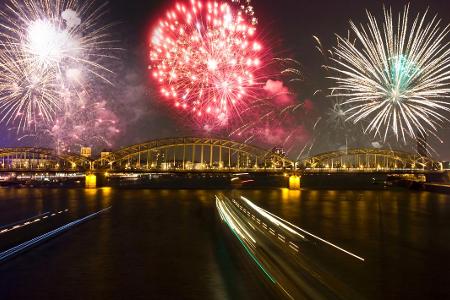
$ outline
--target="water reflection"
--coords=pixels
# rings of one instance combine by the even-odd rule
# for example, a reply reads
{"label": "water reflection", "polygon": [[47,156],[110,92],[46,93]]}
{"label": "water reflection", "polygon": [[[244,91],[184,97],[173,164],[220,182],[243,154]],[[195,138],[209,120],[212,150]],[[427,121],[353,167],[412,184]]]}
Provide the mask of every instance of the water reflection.
{"label": "water reflection", "polygon": [[[264,200],[259,199],[259,204],[268,210],[283,217],[287,220],[345,247],[357,251],[367,258],[367,264],[357,276],[347,278],[359,285],[364,294],[370,295],[374,298],[396,295],[407,295],[411,298],[423,299],[435,295],[450,295],[449,280],[450,271],[434,267],[444,264],[450,268],[446,254],[450,249],[450,240],[442,237],[450,235],[450,199],[448,195],[423,192],[414,192],[405,190],[345,191],[304,190],[294,195],[285,190],[280,190],[266,194]],[[252,190],[243,192],[249,199],[255,199],[256,195]],[[438,281],[431,279],[440,277]]]}
{"label": "water reflection", "polygon": [[[32,295],[38,298],[94,298],[99,295],[110,299],[149,297],[171,299],[185,298],[204,299],[261,299],[270,298],[266,288],[248,262],[239,255],[239,247],[235,247],[225,238],[213,204],[214,190],[144,190],[100,188],[96,189],[0,189],[0,224],[5,224],[47,211],[69,208],[73,218],[113,205],[110,213],[58,238],[46,246],[40,247],[0,268],[2,300],[14,295],[16,299]],[[354,284],[366,298],[450,298],[450,264],[447,257],[450,249],[450,200],[448,195],[401,190],[351,191],[265,189],[238,191],[258,205],[303,228],[345,248],[357,252],[367,259],[363,266],[347,270],[342,279]],[[77,295],[67,295],[67,290],[77,291]],[[41,279],[45,272],[46,281]]]}

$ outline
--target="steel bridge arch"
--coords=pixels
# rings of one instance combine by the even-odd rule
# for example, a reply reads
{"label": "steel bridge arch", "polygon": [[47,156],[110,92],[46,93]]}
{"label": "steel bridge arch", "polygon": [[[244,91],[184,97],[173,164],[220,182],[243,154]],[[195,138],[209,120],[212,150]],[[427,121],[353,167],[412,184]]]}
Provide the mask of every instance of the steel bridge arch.
{"label": "steel bridge arch", "polygon": [[25,170],[71,170],[69,171],[78,170],[85,170],[91,168],[91,159],[73,153],[65,152],[58,152],[52,149],[36,147],[19,147],[17,148],[0,148],[0,169],[6,170],[10,169]]}
{"label": "steel bridge arch", "polygon": [[[97,159],[95,163],[96,166],[107,166],[111,169],[119,169],[123,168],[123,163],[128,162],[128,169],[146,169],[159,168],[149,166],[149,155],[153,155],[165,151],[165,163],[173,163],[173,169],[178,161],[178,168],[186,169],[186,162],[195,163],[198,158],[196,151],[200,150],[200,164],[205,164],[205,169],[227,169],[276,168],[286,168],[294,167],[295,163],[286,157],[258,147],[231,140],[213,138],[191,137],[184,137],[180,138],[169,138],[154,140],[126,147],[111,153],[109,156]],[[239,159],[246,157],[247,163],[240,165]],[[219,163],[223,163],[222,167],[219,166],[213,167],[214,163]],[[248,165],[250,158],[254,164]],[[168,157],[167,151],[170,152],[171,157]],[[179,156],[181,153],[183,154],[181,160]],[[219,160],[215,159],[218,154]],[[234,160],[234,166],[231,158]]]}
{"label": "steel bridge arch", "polygon": [[437,168],[438,163],[431,158],[422,156],[418,154],[395,150],[387,149],[363,148],[356,148],[347,150],[333,151],[319,154],[305,159],[302,163],[307,168],[349,168],[372,169],[393,169],[397,168],[410,169],[433,169]]}

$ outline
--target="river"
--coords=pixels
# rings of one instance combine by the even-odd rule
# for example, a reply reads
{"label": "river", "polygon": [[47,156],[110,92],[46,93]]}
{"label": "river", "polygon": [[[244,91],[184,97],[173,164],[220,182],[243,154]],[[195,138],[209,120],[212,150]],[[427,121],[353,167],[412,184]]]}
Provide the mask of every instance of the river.
{"label": "river", "polygon": [[[172,190],[101,188],[96,189],[68,188],[0,188],[0,226],[47,212],[63,212],[52,218],[0,235],[0,251],[73,220],[107,207],[112,207],[109,211],[83,224],[0,265],[0,294],[2,299],[150,299],[272,299],[271,287],[245,252],[227,233],[216,211],[214,197],[220,190]],[[349,261],[347,270],[336,272],[337,278],[353,286],[359,294],[368,299],[399,299],[450,298],[450,292],[450,199],[450,195],[394,189],[384,190],[313,190],[291,191],[287,189],[252,189],[236,191],[269,211],[317,235],[365,258],[365,263]]]}

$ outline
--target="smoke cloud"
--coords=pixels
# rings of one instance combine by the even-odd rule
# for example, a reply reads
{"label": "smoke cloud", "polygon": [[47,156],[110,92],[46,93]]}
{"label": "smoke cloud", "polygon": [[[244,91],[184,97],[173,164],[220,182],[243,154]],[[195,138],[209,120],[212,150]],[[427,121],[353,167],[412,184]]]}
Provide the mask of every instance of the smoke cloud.
{"label": "smoke cloud", "polygon": [[282,81],[276,80],[268,80],[263,88],[268,94],[269,96],[273,97],[273,98],[277,104],[282,105],[288,105],[293,104],[294,100],[294,98],[287,87],[286,87]]}

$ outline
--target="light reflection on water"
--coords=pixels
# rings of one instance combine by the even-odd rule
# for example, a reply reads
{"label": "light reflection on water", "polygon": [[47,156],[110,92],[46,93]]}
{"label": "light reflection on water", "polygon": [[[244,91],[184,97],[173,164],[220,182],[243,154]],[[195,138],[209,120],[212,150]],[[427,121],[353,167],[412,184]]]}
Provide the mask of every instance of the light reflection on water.
{"label": "light reflection on water", "polygon": [[362,275],[365,280],[357,280],[369,292],[380,296],[405,295],[414,298],[420,298],[434,296],[450,296],[449,264],[447,258],[450,248],[450,199],[449,195],[399,190],[349,191],[304,190],[295,195],[286,190],[280,190],[277,198],[273,192],[263,199],[259,199],[255,192],[249,191],[244,192],[249,199],[254,199],[265,208],[286,218],[287,220],[330,240],[360,253],[367,258],[367,265]]}
{"label": "light reflection on water", "polygon": [[[112,205],[110,213],[88,223],[0,267],[0,290],[7,291],[5,295],[58,297],[67,297],[66,290],[78,290],[77,298],[92,298],[100,293],[106,298],[118,299],[122,296],[139,297],[143,295],[155,298],[200,298],[263,299],[269,297],[265,287],[254,273],[249,262],[235,255],[240,249],[224,238],[222,228],[215,211],[213,199],[216,190],[159,190],[99,188],[95,189],[0,189],[0,225],[8,223],[49,210],[69,208],[74,217]],[[450,264],[447,257],[450,249],[450,199],[448,195],[402,190],[346,191],[269,189],[239,191],[245,196],[264,208],[301,227],[365,257],[367,262],[361,267],[351,267],[343,277],[356,285],[367,298],[450,298]],[[46,273],[46,279],[42,280],[41,275]]]}

